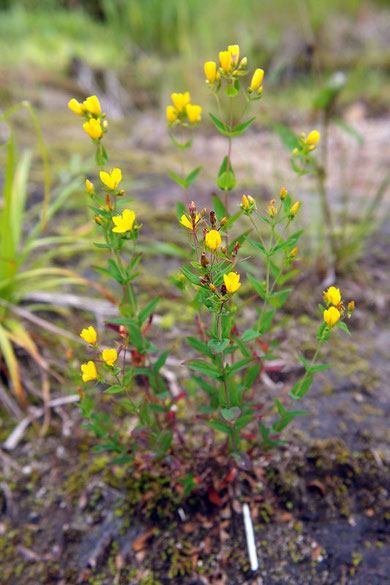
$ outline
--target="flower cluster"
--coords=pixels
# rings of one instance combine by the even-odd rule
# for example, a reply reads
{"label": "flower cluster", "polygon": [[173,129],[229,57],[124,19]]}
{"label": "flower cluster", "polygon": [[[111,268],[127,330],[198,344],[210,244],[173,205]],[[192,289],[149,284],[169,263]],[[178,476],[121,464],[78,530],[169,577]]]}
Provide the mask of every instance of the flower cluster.
{"label": "flower cluster", "polygon": [[[240,49],[239,45],[229,45],[227,50],[219,52],[219,67],[215,61],[208,61],[204,63],[204,70],[206,78],[206,84],[211,88],[213,92],[218,92],[221,86],[221,80],[225,79],[228,87],[227,92],[232,98],[240,89],[238,81],[239,77],[245,76],[249,73],[246,68],[247,64],[247,58],[243,57],[240,61]],[[249,87],[247,88],[248,94],[248,99],[252,100],[260,98],[263,90],[262,83],[264,75],[263,69],[257,68],[253,74]]]}
{"label": "flower cluster", "polygon": [[[210,210],[209,217],[209,224],[206,220],[207,209],[203,209],[201,213],[197,213],[195,203],[191,202],[189,206],[189,212],[188,216],[184,214],[180,220],[180,224],[193,232],[193,238],[198,262],[195,267],[202,273],[199,282],[201,286],[208,287],[214,296],[214,300],[222,299],[227,295],[231,295],[237,291],[241,285],[239,274],[231,270],[237,261],[237,253],[240,246],[236,243],[230,256],[226,247],[222,246],[222,240],[221,231],[227,220],[224,216],[219,222],[219,227],[215,212]],[[199,238],[197,231],[201,224],[203,227],[203,239]],[[219,293],[215,283],[224,282],[220,287]]]}
{"label": "flower cluster", "polygon": [[188,122],[191,126],[197,123],[201,120],[202,107],[198,105],[192,104],[189,91],[184,93],[172,93],[171,98],[174,105],[168,105],[166,109],[167,122],[169,126],[176,125],[187,125]]}
{"label": "flower cluster", "polygon": [[75,98],[71,99],[68,104],[69,109],[86,120],[83,126],[84,130],[92,140],[99,141],[102,137],[108,126],[108,122],[105,118],[105,113],[102,113],[101,106],[97,96],[94,95],[87,98],[83,103],[79,103]]}
{"label": "flower cluster", "polygon": [[301,135],[298,139],[298,146],[294,148],[292,153],[294,157],[302,157],[306,162],[310,162],[310,153],[316,149],[320,138],[320,133],[316,130],[312,130],[306,137],[306,133],[301,133]]}
{"label": "flower cluster", "polygon": [[[83,329],[80,334],[80,337],[94,348],[98,350],[98,357],[102,358],[97,361],[103,362],[111,370],[118,358],[118,352],[114,349],[104,349],[100,354],[97,339],[97,334],[95,330],[91,325],[87,329]],[[95,362],[91,360],[86,363],[81,365],[82,378],[83,382],[93,381],[99,378]]]}
{"label": "flower cluster", "polygon": [[[341,294],[339,289],[333,286],[331,286],[323,293],[324,297],[324,301],[329,308],[324,310],[323,314],[325,323],[331,328],[335,326],[338,323],[345,313],[345,309],[342,301]],[[355,308],[354,300],[348,303],[347,313],[348,319],[351,315],[351,314]]]}
{"label": "flower cluster", "polygon": [[[134,210],[124,209],[121,214],[115,215],[113,213],[116,208],[116,197],[122,196],[124,193],[123,189],[118,189],[119,184],[122,180],[122,173],[120,168],[113,168],[110,172],[104,171],[100,171],[100,178],[106,192],[105,206],[103,207],[100,202],[96,197],[95,201],[100,204],[96,211],[98,212],[95,218],[95,222],[114,233],[123,235],[121,237],[136,239],[139,227],[136,222],[135,214]],[[96,196],[93,183],[87,179],[85,183],[87,193],[93,198]],[[113,197],[113,202],[110,198]]]}

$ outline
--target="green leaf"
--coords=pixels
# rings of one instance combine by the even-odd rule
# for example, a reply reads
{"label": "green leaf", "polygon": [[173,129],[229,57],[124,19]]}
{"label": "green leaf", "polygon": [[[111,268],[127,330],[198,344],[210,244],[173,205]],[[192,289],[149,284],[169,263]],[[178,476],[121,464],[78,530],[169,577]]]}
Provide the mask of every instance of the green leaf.
{"label": "green leaf", "polygon": [[241,410],[240,408],[235,406],[236,407],[226,408],[222,408],[221,410],[221,414],[225,420],[229,421],[230,422],[234,421],[239,418],[241,414]]}
{"label": "green leaf", "polygon": [[281,403],[278,398],[274,398],[274,401],[276,405],[279,415],[282,416],[286,413],[285,409]]}
{"label": "green leaf", "polygon": [[253,340],[260,336],[260,332],[256,331],[252,329],[248,329],[242,334],[241,339],[241,341],[245,343]]}
{"label": "green leaf", "polygon": [[186,340],[190,346],[194,348],[197,351],[211,358],[213,358],[213,354],[211,350],[206,343],[203,342],[197,338],[191,336],[186,338]]}
{"label": "green leaf", "polygon": [[202,166],[199,166],[190,173],[187,176],[185,180],[186,184],[186,187],[189,187],[194,181],[198,175],[202,168]]}
{"label": "green leaf", "polygon": [[211,397],[214,397],[216,393],[216,388],[214,385],[210,384],[206,381],[199,377],[192,374],[191,378]]}
{"label": "green leaf", "polygon": [[231,435],[231,430],[230,426],[226,423],[215,421],[205,421],[206,425],[207,425],[215,430],[222,432],[226,434]]}
{"label": "green leaf", "polygon": [[184,179],[180,177],[173,171],[168,169],[168,173],[174,181],[178,184],[183,188],[186,188],[187,184],[186,183],[186,179]]}
{"label": "green leaf", "polygon": [[267,255],[267,252],[262,244],[253,240],[249,238],[246,240],[253,246],[257,248],[265,255]]}
{"label": "green leaf", "polygon": [[240,124],[233,128],[233,129],[231,133],[232,136],[237,136],[241,134],[254,122],[256,118],[254,117],[252,117],[252,118],[245,122]]}
{"label": "green leaf", "polygon": [[336,325],[337,325],[338,329],[339,328],[345,332],[349,335],[351,336],[351,334],[345,322],[341,321],[338,321]]}
{"label": "green leaf", "polygon": [[239,89],[238,89],[233,85],[229,84],[225,89],[225,94],[230,97],[234,97],[239,93]]}
{"label": "green leaf", "polygon": [[139,312],[138,317],[138,322],[140,326],[144,323],[144,322],[154,311],[157,305],[160,302],[161,298],[157,297],[143,309]]}
{"label": "green leaf", "polygon": [[334,364],[318,364],[309,369],[308,371],[313,374],[319,371],[327,370],[328,369],[334,366],[332,365]]}
{"label": "green leaf", "polygon": [[254,278],[251,274],[247,274],[247,278],[255,290],[262,300],[266,300],[266,295],[265,286]]}
{"label": "green leaf", "polygon": [[124,392],[123,388],[119,385],[114,385],[107,388],[104,391],[105,394],[116,394]]}
{"label": "green leaf", "polygon": [[226,349],[230,343],[230,339],[228,338],[224,338],[221,340],[215,339],[211,339],[208,343],[208,347],[215,353],[222,353],[224,349]]}
{"label": "green leaf", "polygon": [[192,284],[200,286],[200,281],[199,276],[195,275],[192,271],[188,266],[183,266],[182,265],[181,270],[184,275]]}
{"label": "green leaf", "polygon": [[186,213],[186,209],[184,203],[180,201],[176,201],[176,208],[177,218],[180,220],[182,216],[182,215]]}
{"label": "green leaf", "polygon": [[183,363],[190,368],[199,372],[215,380],[220,380],[220,373],[219,369],[215,366],[207,363],[208,362],[194,360]]}
{"label": "green leaf", "polygon": [[169,351],[166,351],[162,352],[156,361],[153,366],[153,371],[156,373],[158,373],[165,363],[169,354]]}
{"label": "green leaf", "polygon": [[225,130],[225,127],[222,121],[217,118],[211,113],[209,114],[212,120],[218,131],[222,134],[226,136],[229,136],[229,132],[227,128]]}
{"label": "green leaf", "polygon": [[234,188],[236,181],[234,171],[231,162],[227,156],[225,156],[221,165],[218,175],[217,184],[220,189],[225,190],[230,190]]}
{"label": "green leaf", "polygon": [[226,215],[225,207],[224,205],[218,196],[218,195],[214,194],[212,195],[213,207],[215,211],[216,215],[216,216],[219,221]]}
{"label": "green leaf", "polygon": [[97,146],[97,148],[95,157],[95,161],[98,167],[99,166],[104,166],[108,161],[108,156],[106,151],[104,147],[100,142]]}
{"label": "green leaf", "polygon": [[230,366],[226,365],[226,377],[229,377],[235,374],[239,371],[255,361],[259,358],[248,357],[250,358],[244,358],[240,360],[239,360],[232,365]]}
{"label": "green leaf", "polygon": [[260,362],[254,365],[249,368],[248,369],[246,379],[246,387],[249,389],[253,386],[260,371],[262,367],[262,363]]}
{"label": "green leaf", "polygon": [[235,187],[236,183],[234,172],[230,171],[228,171],[219,176],[217,180],[217,184],[220,189],[225,191],[229,191],[233,189]]}
{"label": "green leaf", "polygon": [[309,389],[312,383],[313,379],[313,375],[309,375],[306,379],[298,381],[293,388],[289,393],[289,396],[296,400],[302,398],[306,393]]}
{"label": "green leaf", "polygon": [[302,354],[298,353],[298,356],[304,367],[307,372],[309,371],[309,366],[306,359],[305,358]]}

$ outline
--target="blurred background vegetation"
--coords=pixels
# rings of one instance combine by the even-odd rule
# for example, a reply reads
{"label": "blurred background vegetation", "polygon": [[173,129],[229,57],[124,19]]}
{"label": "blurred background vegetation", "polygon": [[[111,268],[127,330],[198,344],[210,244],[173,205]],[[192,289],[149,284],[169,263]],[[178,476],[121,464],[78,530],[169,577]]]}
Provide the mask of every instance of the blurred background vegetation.
{"label": "blurred background vegetation", "polygon": [[[292,102],[296,111],[306,110],[311,106],[313,93],[330,74],[340,69],[347,73],[347,84],[342,97],[342,103],[348,103],[357,97],[363,100],[373,114],[382,114],[390,101],[390,34],[390,8],[388,0],[238,0],[228,4],[223,0],[208,2],[204,0],[57,0],[0,0],[0,65],[2,69],[15,71],[30,69],[25,79],[31,84],[31,69],[48,71],[54,79],[74,73],[80,62],[94,68],[109,69],[117,73],[122,87],[133,94],[132,105],[141,108],[163,106],[172,90],[180,91],[190,87],[196,102],[208,100],[203,81],[202,65],[204,61],[217,58],[218,51],[232,43],[240,43],[242,55],[247,55],[250,63],[266,69],[268,103],[273,113],[289,114]],[[1,83],[0,103],[15,101],[9,86]]]}

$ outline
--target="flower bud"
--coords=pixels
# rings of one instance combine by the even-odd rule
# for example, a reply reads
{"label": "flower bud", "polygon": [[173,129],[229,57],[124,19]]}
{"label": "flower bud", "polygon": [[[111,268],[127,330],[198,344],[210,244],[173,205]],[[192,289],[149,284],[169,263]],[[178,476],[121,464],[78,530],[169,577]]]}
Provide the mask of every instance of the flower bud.
{"label": "flower bud", "polygon": [[201,264],[203,268],[206,268],[208,266],[209,262],[209,261],[205,253],[203,252],[201,255]]}
{"label": "flower bud", "polygon": [[85,182],[85,185],[87,193],[90,194],[90,195],[94,193],[94,186],[92,182],[87,179]]}
{"label": "flower bud", "polygon": [[107,130],[108,128],[108,122],[107,120],[103,120],[103,123],[102,123],[104,130]]}
{"label": "flower bud", "polygon": [[230,52],[228,51],[223,51],[219,53],[220,66],[225,74],[229,73],[231,67],[232,61],[232,56]]}
{"label": "flower bud", "polygon": [[126,329],[123,325],[120,325],[119,328],[119,333],[120,337],[125,338],[129,337]]}
{"label": "flower bud", "polygon": [[250,87],[247,89],[251,92],[252,92],[259,90],[260,92],[260,88],[264,75],[264,71],[261,69],[256,69],[252,77]]}
{"label": "flower bud", "polygon": [[317,142],[318,144],[320,137],[320,133],[316,130],[314,130],[310,132],[305,141],[307,145],[317,145]]}
{"label": "flower bud", "polygon": [[348,312],[350,313],[354,311],[355,309],[355,303],[354,301],[350,301],[348,304]]}
{"label": "flower bud", "polygon": [[228,50],[231,55],[231,60],[233,65],[235,66],[238,64],[239,60],[239,56],[240,50],[239,45],[229,45],[228,48]]}
{"label": "flower bud", "polygon": [[190,215],[194,220],[196,216],[196,206],[194,201],[191,201],[189,205],[189,211]]}
{"label": "flower bud", "polygon": [[291,207],[289,215],[292,220],[296,215],[298,211],[301,204],[302,203],[298,201]]}
{"label": "flower bud", "polygon": [[97,225],[101,225],[102,223],[102,219],[98,216],[96,216],[95,215],[94,220]]}
{"label": "flower bud", "polygon": [[206,208],[202,208],[200,215],[202,217],[204,217],[206,215],[207,211],[207,209]]}
{"label": "flower bud", "polygon": [[277,213],[277,209],[275,205],[275,199],[272,199],[269,203],[268,209],[268,213],[271,218],[275,217],[276,213]]}
{"label": "flower bud", "polygon": [[216,63],[212,61],[209,61],[204,64],[204,70],[206,77],[207,81],[212,84],[214,83],[217,77],[217,67]]}
{"label": "flower bud", "polygon": [[255,203],[255,201],[253,197],[249,195],[248,196],[247,195],[248,201],[250,205],[254,205]]}
{"label": "flower bud", "polygon": [[245,68],[247,64],[247,57],[243,57],[241,60],[240,64],[239,65],[239,69]]}
{"label": "flower bud", "polygon": [[287,191],[285,187],[282,187],[279,194],[281,200],[284,201],[284,199],[285,199],[287,195]]}
{"label": "flower bud", "polygon": [[294,247],[289,253],[289,256],[292,257],[296,257],[296,256],[298,252],[298,247]]}
{"label": "flower bud", "polygon": [[249,203],[248,198],[244,193],[242,196],[242,203],[241,205],[243,209],[248,210],[249,208]]}
{"label": "flower bud", "polygon": [[221,252],[225,255],[227,254],[227,250],[226,247],[222,246],[221,248]]}
{"label": "flower bud", "polygon": [[225,284],[224,283],[221,287],[220,292],[221,290],[221,295],[224,296],[227,294],[227,289]]}
{"label": "flower bud", "polygon": [[209,285],[209,289],[213,292],[217,292],[215,291],[217,290],[214,284],[210,283]]}
{"label": "flower bud", "polygon": [[223,217],[220,222],[221,227],[222,226],[226,224],[228,220],[227,217]]}
{"label": "flower bud", "polygon": [[177,118],[177,116],[178,112],[177,112],[176,108],[171,105],[168,105],[166,109],[166,114],[167,120],[169,124],[173,123]]}
{"label": "flower bud", "polygon": [[212,210],[209,215],[210,219],[210,222],[213,227],[215,226],[216,222],[216,215],[214,210]]}

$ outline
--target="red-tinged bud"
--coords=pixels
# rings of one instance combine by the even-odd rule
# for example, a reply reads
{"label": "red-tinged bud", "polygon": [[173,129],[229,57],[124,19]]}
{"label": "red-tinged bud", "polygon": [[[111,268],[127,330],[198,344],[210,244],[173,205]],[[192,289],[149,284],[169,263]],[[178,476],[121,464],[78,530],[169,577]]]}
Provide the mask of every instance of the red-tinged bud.
{"label": "red-tinged bud", "polygon": [[193,220],[194,219],[196,218],[196,206],[194,201],[190,201],[192,202],[189,205],[189,213]]}
{"label": "red-tinged bud", "polygon": [[221,290],[221,295],[224,296],[227,294],[227,289],[224,283],[221,287],[220,292]]}
{"label": "red-tinged bud", "polygon": [[207,274],[203,276],[200,280],[200,284],[205,285],[209,282],[209,277]]}
{"label": "red-tinged bud", "polygon": [[128,336],[128,334],[126,328],[122,325],[120,325],[119,328],[119,335],[123,338],[127,338]]}
{"label": "red-tinged bud", "polygon": [[201,213],[200,212],[201,217],[204,217],[206,215],[207,211],[207,210],[206,208],[202,208]]}
{"label": "red-tinged bud", "polygon": [[109,195],[108,194],[107,192],[105,197],[106,205],[106,209],[110,211],[112,210],[112,207]]}
{"label": "red-tinged bud", "polygon": [[210,211],[210,222],[212,227],[214,227],[216,223],[216,215],[214,210]]}
{"label": "red-tinged bud", "polygon": [[94,220],[97,225],[101,225],[102,223],[102,221],[100,217],[99,216],[95,216]]}
{"label": "red-tinged bud", "polygon": [[354,311],[355,307],[355,303],[354,301],[350,301],[348,304],[348,312],[350,312]]}
{"label": "red-tinged bud", "polygon": [[201,263],[202,267],[206,268],[208,266],[209,262],[209,261],[205,253],[203,252],[201,255]]}
{"label": "red-tinged bud", "polygon": [[226,247],[222,246],[221,249],[221,251],[225,256],[227,253]]}

